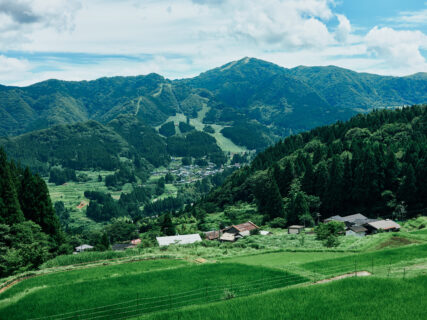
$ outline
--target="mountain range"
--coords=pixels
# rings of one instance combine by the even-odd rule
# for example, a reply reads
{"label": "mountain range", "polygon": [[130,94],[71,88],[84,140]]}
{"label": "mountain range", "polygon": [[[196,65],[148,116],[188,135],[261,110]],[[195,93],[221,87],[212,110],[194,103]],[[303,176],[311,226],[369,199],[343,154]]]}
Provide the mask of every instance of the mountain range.
{"label": "mountain range", "polygon": [[[155,140],[163,160],[168,158],[166,138],[176,145],[174,138],[161,135],[158,131],[161,126],[172,121],[177,125],[177,115],[194,125],[199,132],[209,126],[214,127],[209,134],[216,138],[226,139],[243,148],[261,150],[280,138],[339,120],[345,120],[357,113],[379,108],[390,108],[427,102],[427,74],[421,73],[405,77],[382,76],[357,72],[333,66],[323,67],[299,67],[287,69],[271,63],[253,58],[245,58],[205,72],[194,78],[175,80],[169,80],[157,74],[150,74],[143,76],[102,78],[92,81],[70,81],[48,80],[25,87],[0,86],[0,136],[4,136],[0,143],[15,154],[22,154],[24,146],[28,147],[40,138],[49,141],[62,134],[75,135],[67,140],[87,144],[88,140],[74,139],[85,131],[91,142],[100,141],[99,145],[114,139],[114,150],[121,150],[130,141],[122,142],[125,134],[125,140],[133,139],[132,145],[143,150],[148,158],[150,147],[137,141],[148,135],[150,143]],[[123,116],[128,124],[137,122],[138,131],[125,132],[117,126]],[[48,148],[51,154],[56,148],[54,142]],[[159,165],[165,162],[151,159],[151,163]],[[196,137],[196,141],[202,141],[205,137]],[[72,124],[77,127],[60,127]],[[37,160],[43,161],[44,155]],[[192,156],[191,152],[183,153]]]}

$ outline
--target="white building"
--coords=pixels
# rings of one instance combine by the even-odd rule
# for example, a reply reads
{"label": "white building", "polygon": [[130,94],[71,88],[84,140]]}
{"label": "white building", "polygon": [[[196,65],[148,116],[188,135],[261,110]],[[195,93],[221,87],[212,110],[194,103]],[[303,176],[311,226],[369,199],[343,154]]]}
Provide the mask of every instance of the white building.
{"label": "white building", "polygon": [[202,241],[202,240],[199,234],[189,234],[187,235],[168,236],[162,237],[156,237],[157,243],[158,241],[159,246],[167,246],[173,244],[189,244]]}

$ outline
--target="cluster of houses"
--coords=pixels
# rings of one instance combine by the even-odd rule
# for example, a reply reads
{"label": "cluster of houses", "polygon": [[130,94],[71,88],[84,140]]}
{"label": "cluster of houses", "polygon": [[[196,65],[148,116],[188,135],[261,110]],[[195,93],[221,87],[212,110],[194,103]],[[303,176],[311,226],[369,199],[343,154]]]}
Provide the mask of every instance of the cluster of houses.
{"label": "cluster of houses", "polygon": [[397,223],[389,219],[371,219],[359,213],[357,214],[349,215],[343,217],[339,215],[333,216],[324,220],[325,224],[326,223],[333,221],[343,222],[346,227],[346,235],[358,236],[362,237],[369,234],[374,234],[380,232],[399,231],[401,226]]}
{"label": "cluster of houses", "polygon": [[[250,235],[255,230],[259,230],[259,234],[262,235],[268,235],[272,232],[260,230],[260,228],[252,222],[249,221],[244,223],[227,227],[223,229],[219,230],[204,232],[205,240],[218,240],[222,242],[233,242],[239,239]],[[167,246],[173,244],[189,244],[202,241],[202,239],[199,234],[190,234],[188,235],[181,235],[160,237],[156,237],[159,246]]]}

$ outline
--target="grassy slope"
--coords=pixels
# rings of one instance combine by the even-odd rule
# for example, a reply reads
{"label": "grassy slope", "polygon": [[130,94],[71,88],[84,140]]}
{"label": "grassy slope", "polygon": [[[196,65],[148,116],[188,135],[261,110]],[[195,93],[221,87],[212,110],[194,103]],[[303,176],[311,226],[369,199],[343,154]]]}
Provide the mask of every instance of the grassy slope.
{"label": "grassy slope", "polygon": [[409,280],[368,278],[352,278],[327,284],[301,288],[294,288],[237,299],[201,307],[197,306],[177,311],[151,315],[137,319],[163,320],[209,319],[236,320],[257,319],[261,320],[280,319],[379,319],[425,319],[425,306],[424,302],[427,298],[427,275]]}
{"label": "grassy slope", "polygon": [[[220,132],[225,126],[219,125],[210,125],[215,129],[215,133],[211,134],[216,140],[218,145],[224,152],[239,153],[243,153],[247,151],[247,149],[243,147],[239,146],[235,144],[229,139],[223,136]],[[198,131],[202,131],[205,126],[203,119],[208,110],[208,106],[204,106],[202,110],[198,112],[198,117],[190,119],[190,124],[195,127]],[[164,123],[172,121],[176,124],[180,122],[186,122],[186,117],[183,113],[178,113],[174,116],[170,116]],[[179,127],[176,127],[176,130],[179,131]],[[158,129],[160,126],[155,127]]]}
{"label": "grassy slope", "polygon": [[301,267],[307,270],[316,272],[327,275],[352,271],[357,267],[358,270],[365,269],[371,272],[372,264],[376,267],[380,267],[406,262],[415,261],[418,259],[427,259],[427,244],[423,244],[421,245],[415,245],[398,248],[384,250],[365,253],[355,254],[349,258],[345,257],[309,262],[301,265]]}
{"label": "grassy slope", "polygon": [[[218,290],[219,286],[234,285],[234,291],[245,293],[235,288],[242,284],[244,285],[260,279],[282,278],[289,275],[283,271],[259,267],[236,264],[217,264],[191,265],[186,267],[149,271],[156,267],[160,269],[176,265],[167,260],[160,262],[148,261],[100,268],[88,269],[48,275],[29,279],[18,284],[0,295],[0,313],[7,319],[19,319],[45,316],[107,305],[132,301],[138,298],[142,301],[150,301],[145,307],[151,307],[159,305],[159,299],[149,300],[155,297],[160,297],[171,294],[173,296],[193,290],[202,293],[200,302],[205,303],[204,290],[199,290],[206,288],[212,299],[219,299],[224,293],[223,289]],[[264,290],[304,281],[302,277],[294,276],[291,282],[274,282]],[[186,305],[190,302],[195,302],[187,298],[177,299],[172,303],[181,302]],[[112,315],[120,310],[109,310],[107,319],[118,318]],[[255,288],[257,293],[263,288]]]}
{"label": "grassy slope", "polygon": [[347,257],[352,255],[352,253],[340,252],[275,252],[269,253],[256,255],[244,256],[226,259],[223,260],[229,262],[241,263],[251,265],[255,265],[279,268],[294,264],[299,264],[309,262],[341,257]]}

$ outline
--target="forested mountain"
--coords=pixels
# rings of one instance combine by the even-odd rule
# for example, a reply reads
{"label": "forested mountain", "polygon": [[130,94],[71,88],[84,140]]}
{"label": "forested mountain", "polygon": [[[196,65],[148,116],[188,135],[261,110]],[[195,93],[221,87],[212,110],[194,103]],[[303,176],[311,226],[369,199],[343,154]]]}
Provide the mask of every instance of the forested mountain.
{"label": "forested mountain", "polygon": [[216,140],[207,133],[191,130],[183,135],[164,138],[153,128],[130,116],[120,116],[103,126],[98,122],[91,120],[87,122],[67,125],[58,125],[51,128],[35,131],[14,137],[0,138],[0,143],[10,157],[42,173],[46,173],[49,168],[56,166],[78,170],[98,169],[109,170],[115,170],[121,167],[121,157],[132,160],[133,165],[146,172],[156,167],[168,164],[171,156],[184,156],[197,158],[206,157],[215,163],[220,164],[225,161],[223,153],[217,145]]}
{"label": "forested mountain", "polygon": [[61,229],[59,221],[53,208],[45,181],[39,175],[33,175],[30,170],[21,168],[13,162],[9,162],[3,149],[0,148],[0,278],[15,272],[20,272],[37,267],[54,254],[67,252],[70,248],[62,246],[65,241],[65,236]]}
{"label": "forested mountain", "polygon": [[[260,150],[272,143],[276,139],[321,125],[347,119],[358,112],[379,108],[427,102],[427,75],[421,74],[405,77],[389,77],[360,73],[335,67],[300,67],[288,69],[257,59],[245,58],[206,72],[194,78],[170,81],[154,73],[145,76],[102,78],[97,80],[76,82],[53,80],[41,82],[24,88],[0,86],[0,136],[12,136],[61,124],[69,124],[94,120],[105,125],[123,114],[141,121],[148,126],[159,126],[178,113],[195,119],[200,111],[204,109],[203,124],[217,124],[227,127],[221,132],[238,145]],[[255,135],[262,137],[257,144],[246,135],[248,126]]]}
{"label": "forested mountain", "polygon": [[238,203],[255,203],[267,222],[277,218],[286,219],[287,224],[305,223],[309,225],[321,215],[322,219],[338,214],[344,215],[360,212],[370,217],[378,217],[409,218],[427,210],[427,106],[423,105],[394,110],[377,110],[365,115],[360,114],[345,122],[339,122],[286,138],[258,155],[250,165],[237,171],[220,187],[211,192],[205,200],[196,205],[195,210],[213,212]]}

